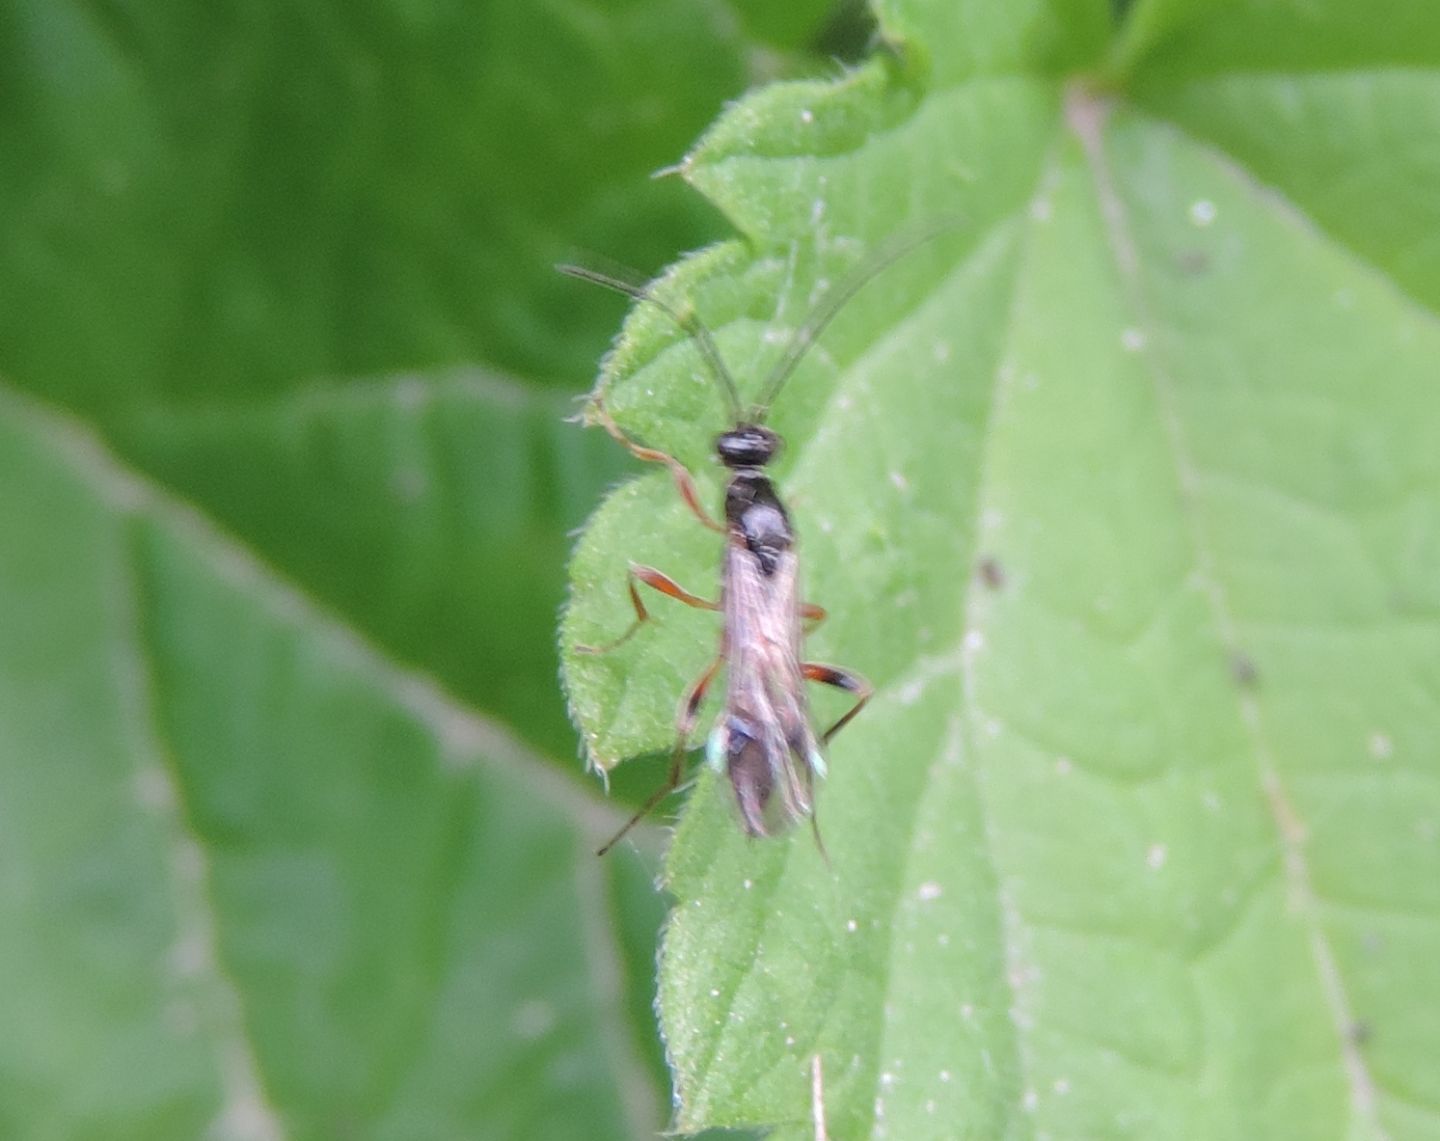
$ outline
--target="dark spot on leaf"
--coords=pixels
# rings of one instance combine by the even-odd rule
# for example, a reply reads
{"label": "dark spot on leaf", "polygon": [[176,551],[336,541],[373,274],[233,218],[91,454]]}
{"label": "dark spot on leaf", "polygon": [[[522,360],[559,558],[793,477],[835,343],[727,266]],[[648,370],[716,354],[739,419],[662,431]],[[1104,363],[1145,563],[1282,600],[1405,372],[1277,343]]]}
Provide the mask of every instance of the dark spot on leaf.
{"label": "dark spot on leaf", "polygon": [[1202,250],[1196,249],[1182,251],[1177,255],[1175,264],[1182,276],[1198,276],[1208,272],[1211,266],[1211,260],[1209,254]]}
{"label": "dark spot on leaf", "polygon": [[1258,669],[1254,659],[1244,652],[1239,650],[1233,650],[1229,657],[1229,667],[1232,678],[1240,687],[1248,689],[1253,688],[1258,684]]}
{"label": "dark spot on leaf", "polygon": [[1002,564],[993,556],[982,556],[977,565],[977,572],[983,584],[993,590],[1001,590],[1006,584],[1006,575]]}

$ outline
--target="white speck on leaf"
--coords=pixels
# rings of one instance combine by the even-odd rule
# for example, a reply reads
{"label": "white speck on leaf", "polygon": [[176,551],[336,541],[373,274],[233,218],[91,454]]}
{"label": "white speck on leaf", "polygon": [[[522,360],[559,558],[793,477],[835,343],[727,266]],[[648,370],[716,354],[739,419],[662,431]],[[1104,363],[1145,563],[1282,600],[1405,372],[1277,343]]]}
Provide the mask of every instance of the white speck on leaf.
{"label": "white speck on leaf", "polygon": [[1207,199],[1199,199],[1192,203],[1189,209],[1189,217],[1192,224],[1202,227],[1210,225],[1215,219],[1217,212],[1215,204]]}
{"label": "white speck on leaf", "polygon": [[189,1001],[174,1001],[166,1004],[164,1012],[165,1021],[170,1030],[178,1037],[185,1038],[193,1036],[200,1028],[200,1019],[194,1003]]}
{"label": "white speck on leaf", "polygon": [[814,114],[812,110],[808,108],[805,108],[800,111],[800,118],[802,122],[808,125],[814,122]]}
{"label": "white speck on leaf", "polygon": [[942,887],[937,882],[929,881],[919,886],[916,893],[918,899],[923,902],[927,902],[932,901],[941,897],[943,893]]}
{"label": "white speck on leaf", "polygon": [[417,502],[425,492],[427,484],[425,472],[417,467],[408,467],[395,471],[391,481],[391,491],[398,500],[405,503]]}
{"label": "white speck on leaf", "polygon": [[1055,762],[1055,769],[1058,774],[1063,776],[1068,775],[1073,771],[1073,761],[1067,756],[1058,756]]}
{"label": "white speck on leaf", "polygon": [[1145,347],[1146,339],[1143,331],[1135,328],[1127,328],[1121,332],[1121,345],[1127,352],[1138,352]]}
{"label": "white speck on leaf", "polygon": [[555,1021],[555,1013],[550,1004],[540,1000],[530,1000],[520,1005],[515,1011],[512,1017],[512,1028],[518,1037],[527,1041],[534,1041],[544,1036],[552,1027]]}
{"label": "white speck on leaf", "polygon": [[169,956],[172,967],[181,978],[193,978],[212,966],[212,959],[209,945],[204,938],[194,934],[188,934],[175,942],[170,950]]}
{"label": "white speck on leaf", "polygon": [[1385,760],[1392,756],[1394,751],[1393,740],[1387,733],[1377,730],[1370,735],[1368,746],[1371,757],[1376,760]]}
{"label": "white speck on leaf", "polygon": [[205,864],[202,850],[198,844],[187,839],[178,843],[174,865],[176,873],[184,883],[191,884],[198,883],[204,874]]}
{"label": "white speck on leaf", "polygon": [[1154,870],[1160,870],[1165,864],[1168,857],[1168,850],[1164,844],[1157,843],[1148,848],[1146,859],[1148,866]]}
{"label": "white speck on leaf", "polygon": [[430,391],[426,384],[418,380],[408,379],[397,384],[393,390],[393,397],[397,406],[402,409],[411,410],[423,407],[428,403]]}
{"label": "white speck on leaf", "polygon": [[136,799],[141,807],[154,811],[169,811],[176,807],[176,800],[173,787],[164,769],[157,765],[144,765],[137,770],[134,781]]}

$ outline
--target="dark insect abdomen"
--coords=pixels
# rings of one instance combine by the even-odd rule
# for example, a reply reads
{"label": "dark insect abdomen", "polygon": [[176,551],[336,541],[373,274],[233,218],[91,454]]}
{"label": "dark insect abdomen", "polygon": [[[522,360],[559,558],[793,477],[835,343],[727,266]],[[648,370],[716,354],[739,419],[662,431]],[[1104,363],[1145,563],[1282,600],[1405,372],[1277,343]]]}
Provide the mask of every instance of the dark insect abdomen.
{"label": "dark insect abdomen", "polygon": [[748,723],[738,716],[731,715],[728,720],[726,772],[736,796],[741,817],[747,832],[759,836],[768,834],[766,810],[774,787],[774,774],[770,759]]}

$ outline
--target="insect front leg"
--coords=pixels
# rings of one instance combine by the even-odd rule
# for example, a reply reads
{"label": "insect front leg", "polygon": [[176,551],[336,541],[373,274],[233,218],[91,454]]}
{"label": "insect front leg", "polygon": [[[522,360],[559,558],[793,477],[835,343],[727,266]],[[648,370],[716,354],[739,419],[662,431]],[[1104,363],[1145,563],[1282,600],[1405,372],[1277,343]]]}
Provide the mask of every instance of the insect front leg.
{"label": "insect front leg", "polygon": [[588,654],[599,654],[609,652],[629,640],[649,618],[649,613],[640,596],[637,586],[637,581],[695,608],[714,611],[720,608],[718,603],[691,594],[666,575],[652,567],[636,564],[630,564],[627,581],[630,596],[637,618],[626,631],[612,641],[598,646],[582,645],[574,647],[577,653]]}
{"label": "insect front leg", "polygon": [[680,706],[676,722],[677,738],[672,754],[670,770],[667,779],[613,837],[596,854],[604,856],[641,820],[679,786],[690,736],[693,731],[699,709],[710,686],[723,661],[723,656],[717,656],[690,688]]}
{"label": "insect front leg", "polygon": [[678,460],[667,453],[641,445],[629,438],[611,418],[600,399],[597,395],[592,403],[592,415],[613,438],[639,459],[649,462],[659,462],[665,464],[670,471],[681,497],[701,523],[713,530],[723,533],[726,528],[710,516],[701,503],[694,480],[687,468]]}
{"label": "insect front leg", "polygon": [[870,682],[860,675],[841,668],[819,663],[802,663],[801,670],[804,678],[841,689],[856,696],[855,705],[822,734],[822,744],[828,744],[835,734],[855,717],[875,692]]}

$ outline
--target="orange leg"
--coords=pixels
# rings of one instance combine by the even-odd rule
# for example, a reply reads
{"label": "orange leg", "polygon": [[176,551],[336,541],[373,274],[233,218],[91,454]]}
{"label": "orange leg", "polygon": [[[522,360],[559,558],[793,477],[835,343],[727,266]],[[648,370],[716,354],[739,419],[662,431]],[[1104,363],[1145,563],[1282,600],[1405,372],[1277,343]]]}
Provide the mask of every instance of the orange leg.
{"label": "orange leg", "polygon": [[627,582],[632,603],[636,613],[636,619],[624,633],[610,642],[598,646],[582,645],[574,647],[577,653],[598,654],[609,652],[629,640],[650,616],[637,590],[637,580],[666,595],[695,608],[713,611],[720,609],[718,603],[698,597],[685,590],[669,577],[652,567],[632,563],[629,569]]}
{"label": "orange leg", "polygon": [[671,766],[667,779],[613,837],[596,854],[604,856],[640,821],[679,786],[689,739],[696,721],[699,709],[710,686],[724,659],[718,656],[692,685],[681,704],[677,717],[677,740],[672,753]]}
{"label": "orange leg", "polygon": [[873,685],[859,675],[840,668],[818,663],[802,663],[801,670],[805,678],[841,689],[856,695],[855,705],[822,735],[822,743],[828,744],[835,734],[856,716],[873,694]]}
{"label": "orange leg", "polygon": [[664,463],[670,471],[683,500],[700,521],[712,530],[723,533],[726,529],[723,525],[714,520],[701,504],[693,478],[682,463],[667,453],[641,445],[630,439],[615,423],[597,395],[592,403],[592,415],[615,440],[643,461]]}

